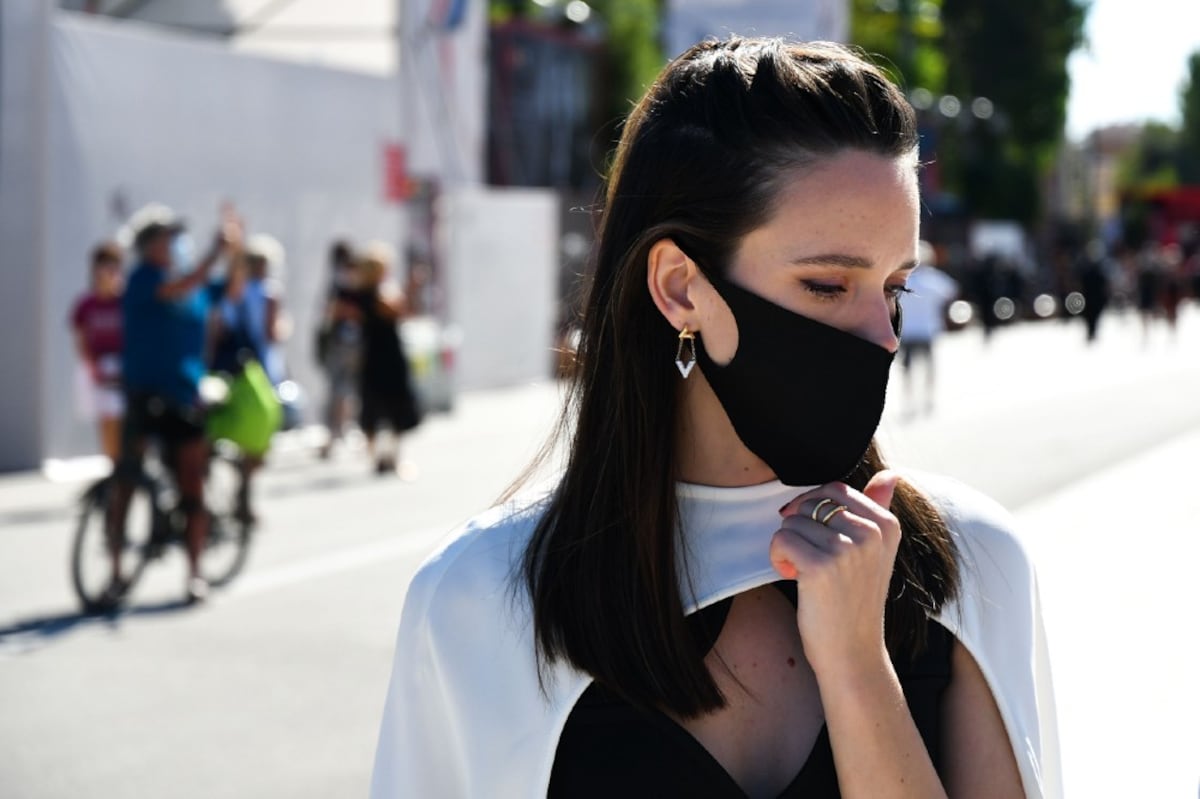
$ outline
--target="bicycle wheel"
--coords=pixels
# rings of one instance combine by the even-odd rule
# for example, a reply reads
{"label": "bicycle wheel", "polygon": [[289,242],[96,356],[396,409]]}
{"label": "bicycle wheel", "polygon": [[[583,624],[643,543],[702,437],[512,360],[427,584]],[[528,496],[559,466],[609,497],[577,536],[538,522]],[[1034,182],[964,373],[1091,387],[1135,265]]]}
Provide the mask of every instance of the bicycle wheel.
{"label": "bicycle wheel", "polygon": [[[108,509],[116,481],[110,476],[97,481],[82,495],[72,551],[72,584],[85,612],[95,612],[107,609],[100,600],[112,581],[112,550],[108,534]],[[120,574],[129,589],[140,576],[150,553],[150,545],[157,516],[155,504],[157,492],[153,482],[142,477],[134,485],[127,509],[123,542],[120,548]]]}
{"label": "bicycle wheel", "polygon": [[207,540],[199,565],[201,575],[210,585],[217,587],[227,584],[242,570],[248,557],[251,526],[238,512],[238,491],[240,484],[240,464],[228,455],[217,454],[210,460],[205,489],[205,503],[208,508],[210,522]]}

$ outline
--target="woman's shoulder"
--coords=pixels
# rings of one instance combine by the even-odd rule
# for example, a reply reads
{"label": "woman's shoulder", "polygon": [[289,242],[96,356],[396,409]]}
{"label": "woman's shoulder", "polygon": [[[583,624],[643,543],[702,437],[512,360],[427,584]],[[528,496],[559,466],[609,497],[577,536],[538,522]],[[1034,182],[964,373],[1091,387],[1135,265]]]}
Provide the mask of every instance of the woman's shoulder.
{"label": "woman's shoulder", "polygon": [[1007,570],[1014,568],[1029,570],[1031,562],[1028,547],[1019,526],[1010,512],[990,496],[949,476],[918,472],[904,472],[904,477],[931,501],[946,523],[959,548],[964,565],[970,565],[982,557]]}
{"label": "woman's shoulder", "polygon": [[435,613],[438,607],[459,607],[464,604],[491,603],[509,592],[514,575],[518,575],[526,547],[543,513],[550,494],[544,490],[520,495],[480,513],[452,531],[418,569],[409,586],[405,602],[406,612],[415,611],[427,616]]}

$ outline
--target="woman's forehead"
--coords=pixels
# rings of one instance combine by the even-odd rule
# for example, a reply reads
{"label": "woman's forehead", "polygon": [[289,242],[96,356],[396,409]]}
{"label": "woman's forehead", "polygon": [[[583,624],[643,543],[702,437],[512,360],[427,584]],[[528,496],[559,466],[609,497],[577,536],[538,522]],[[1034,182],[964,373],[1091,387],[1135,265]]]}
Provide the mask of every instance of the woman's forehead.
{"label": "woman's forehead", "polygon": [[747,235],[742,248],[772,249],[772,257],[799,260],[832,253],[873,260],[892,260],[899,255],[910,258],[915,252],[918,231],[919,207],[916,175],[909,158],[894,158],[855,151],[838,155],[812,168],[796,173],[785,180],[776,196],[771,216],[766,224]]}

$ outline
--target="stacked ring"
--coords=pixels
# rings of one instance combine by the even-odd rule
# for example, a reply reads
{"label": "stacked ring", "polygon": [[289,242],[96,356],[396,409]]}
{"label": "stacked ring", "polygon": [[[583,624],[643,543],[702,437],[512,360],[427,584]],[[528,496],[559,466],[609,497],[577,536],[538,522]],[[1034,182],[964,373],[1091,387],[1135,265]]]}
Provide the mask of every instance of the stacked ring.
{"label": "stacked ring", "polygon": [[819,518],[820,513],[822,508],[830,504],[835,504],[834,500],[827,498],[823,498],[815,506],[810,516],[813,521],[817,521],[824,525],[826,524],[839,513],[849,510],[846,505],[838,505]]}
{"label": "stacked ring", "polygon": [[821,524],[825,525],[835,516],[839,513],[846,511],[848,508],[844,505],[838,505],[827,513],[820,521]]}
{"label": "stacked ring", "polygon": [[828,504],[834,504],[834,500],[827,498],[822,498],[816,505],[812,511],[810,518],[814,521],[819,521],[818,516],[823,507]]}

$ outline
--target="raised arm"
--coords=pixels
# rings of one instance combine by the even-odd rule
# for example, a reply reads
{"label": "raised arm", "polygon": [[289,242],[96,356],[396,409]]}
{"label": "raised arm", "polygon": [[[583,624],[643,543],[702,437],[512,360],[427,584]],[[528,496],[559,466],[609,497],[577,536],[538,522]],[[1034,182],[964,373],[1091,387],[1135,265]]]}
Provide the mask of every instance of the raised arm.
{"label": "raised arm", "polygon": [[187,274],[165,281],[157,287],[156,298],[162,301],[171,301],[186,296],[207,282],[211,269],[223,254],[228,254],[231,260],[231,274],[238,274],[242,253],[242,233],[240,220],[231,214],[226,214],[221,226],[208,250],[195,268]]}

